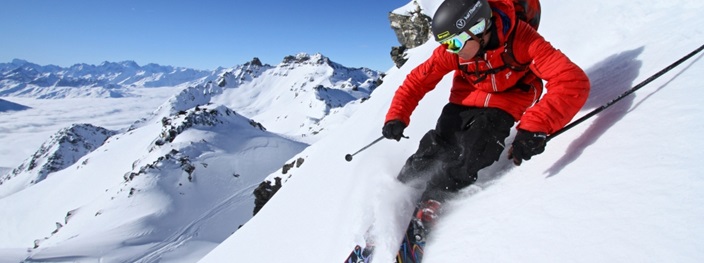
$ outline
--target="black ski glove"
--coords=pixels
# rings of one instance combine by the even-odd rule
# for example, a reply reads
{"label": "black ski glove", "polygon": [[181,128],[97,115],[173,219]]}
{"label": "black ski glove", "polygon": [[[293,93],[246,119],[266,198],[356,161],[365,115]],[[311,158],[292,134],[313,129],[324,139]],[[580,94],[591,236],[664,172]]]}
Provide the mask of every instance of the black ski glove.
{"label": "black ski glove", "polygon": [[520,166],[523,160],[530,160],[532,156],[542,153],[545,149],[547,138],[547,134],[540,132],[530,132],[525,130],[519,129],[512,144],[512,146],[509,150],[509,154],[508,158],[513,160],[514,164]]}
{"label": "black ski glove", "polygon": [[405,137],[403,134],[404,129],[406,128],[406,124],[399,120],[391,120],[391,121],[386,122],[382,129],[382,133],[385,138],[400,141],[401,138]]}

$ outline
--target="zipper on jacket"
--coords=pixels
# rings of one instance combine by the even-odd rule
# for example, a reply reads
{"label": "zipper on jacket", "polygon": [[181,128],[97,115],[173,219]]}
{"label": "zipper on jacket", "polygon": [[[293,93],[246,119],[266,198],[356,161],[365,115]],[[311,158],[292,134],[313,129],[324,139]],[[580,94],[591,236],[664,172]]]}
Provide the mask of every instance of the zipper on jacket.
{"label": "zipper on jacket", "polygon": [[[495,74],[490,74],[491,80],[492,88],[494,92],[498,92],[498,88],[496,83]],[[489,70],[493,69],[493,67],[488,59],[486,52],[484,55],[484,60],[485,60]],[[487,102],[488,104],[488,101]]]}

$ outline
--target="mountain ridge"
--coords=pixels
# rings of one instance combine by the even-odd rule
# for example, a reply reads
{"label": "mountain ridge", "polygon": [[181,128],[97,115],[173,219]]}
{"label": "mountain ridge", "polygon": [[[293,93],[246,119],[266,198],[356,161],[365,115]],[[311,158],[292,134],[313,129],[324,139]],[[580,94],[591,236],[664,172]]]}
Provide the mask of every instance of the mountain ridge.
{"label": "mountain ridge", "polygon": [[0,178],[0,185],[6,185],[0,188],[0,199],[44,180],[50,174],[66,168],[74,164],[82,157],[88,154],[102,145],[108,138],[117,132],[98,127],[89,124],[74,124],[58,131],[47,140],[41,146],[33,155],[20,165]]}
{"label": "mountain ridge", "polygon": [[[85,97],[104,98],[118,98],[132,96],[137,96],[129,89],[134,88],[148,88],[170,86],[192,86],[223,79],[223,74],[237,68],[241,68],[249,66],[272,67],[268,64],[264,64],[256,57],[249,62],[229,68],[220,67],[214,70],[199,70],[182,67],[167,66],[151,63],[142,66],[131,60],[116,62],[105,61],[98,65],[79,63],[66,67],[62,67],[54,65],[40,65],[21,59],[14,59],[8,63],[0,63],[0,97],[9,96],[49,99]],[[320,64],[327,64],[338,69],[347,68],[336,63],[319,53],[311,55],[302,53],[284,57],[279,65],[286,66],[309,63],[311,59]],[[357,69],[371,71],[365,68]]]}

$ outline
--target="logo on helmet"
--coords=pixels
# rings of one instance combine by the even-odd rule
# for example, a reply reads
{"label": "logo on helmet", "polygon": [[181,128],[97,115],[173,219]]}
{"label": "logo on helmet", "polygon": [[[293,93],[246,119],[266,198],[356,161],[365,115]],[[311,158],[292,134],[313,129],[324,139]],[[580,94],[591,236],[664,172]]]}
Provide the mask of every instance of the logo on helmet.
{"label": "logo on helmet", "polygon": [[464,17],[456,21],[456,26],[458,29],[462,29],[467,25],[467,21],[466,20],[472,17],[477,10],[479,8],[482,6],[482,2],[481,1],[477,1],[475,5],[470,9]]}
{"label": "logo on helmet", "polygon": [[456,21],[456,26],[458,29],[462,29],[464,28],[466,24],[466,20],[464,19],[460,19]]}
{"label": "logo on helmet", "polygon": [[445,39],[450,37],[451,35],[449,31],[445,31],[437,35],[437,39],[440,39],[440,41],[444,41]]}

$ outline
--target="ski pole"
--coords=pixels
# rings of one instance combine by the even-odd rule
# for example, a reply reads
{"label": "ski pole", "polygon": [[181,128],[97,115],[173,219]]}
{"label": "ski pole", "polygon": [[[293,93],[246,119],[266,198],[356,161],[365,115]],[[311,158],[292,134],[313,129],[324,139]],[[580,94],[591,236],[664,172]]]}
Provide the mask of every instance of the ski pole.
{"label": "ski pole", "polygon": [[355,155],[366,149],[375,144],[385,138],[382,136],[376,139],[372,142],[359,150],[356,152],[352,154],[346,154],[345,156],[345,160],[349,162],[352,161],[354,155]]}
{"label": "ski pole", "polygon": [[704,49],[704,45],[703,45],[678,60],[665,68],[656,73],[627,91],[620,95],[616,98],[601,106],[597,108],[575,121],[571,123],[547,137],[547,141],[548,141],[570,129],[579,124],[590,118],[624,98],[639,89],[648,84],[679,65]]}

